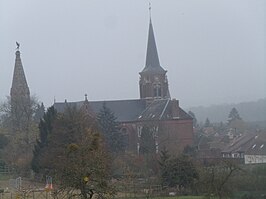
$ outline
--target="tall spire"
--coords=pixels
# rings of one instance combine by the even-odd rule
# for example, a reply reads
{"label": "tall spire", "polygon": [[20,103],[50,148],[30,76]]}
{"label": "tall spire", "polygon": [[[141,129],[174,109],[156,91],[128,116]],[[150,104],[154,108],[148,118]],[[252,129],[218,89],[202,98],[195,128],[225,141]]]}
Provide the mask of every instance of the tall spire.
{"label": "tall spire", "polygon": [[140,91],[140,98],[151,99],[171,98],[170,97],[170,95],[168,87],[168,82],[166,74],[167,71],[163,69],[160,65],[160,63],[156,45],[153,28],[151,17],[151,8],[149,3],[149,5],[150,18],[149,23],[148,42],[147,44],[146,63],[144,69],[139,73],[140,75],[139,85]]}
{"label": "tall spire", "polygon": [[151,6],[149,3],[149,11],[150,15],[149,26],[148,39],[146,57],[146,62],[145,67],[141,73],[144,73],[149,72],[163,74],[167,72],[160,66],[159,56],[158,55],[155,39],[152,22],[151,17]]}
{"label": "tall spire", "polygon": [[17,98],[18,99],[25,98],[29,99],[30,97],[30,93],[23,67],[22,62],[20,56],[19,46],[17,42],[17,46],[18,45],[15,55],[16,54],[15,64],[14,69],[13,77],[11,91],[10,90],[11,99]]}
{"label": "tall spire", "polygon": [[11,101],[11,114],[13,130],[13,133],[18,132],[28,132],[29,122],[29,118],[31,118],[32,111],[31,110],[31,104],[29,87],[28,86],[23,68],[20,56],[19,45],[17,42],[15,65],[14,69],[12,85],[10,93]]}

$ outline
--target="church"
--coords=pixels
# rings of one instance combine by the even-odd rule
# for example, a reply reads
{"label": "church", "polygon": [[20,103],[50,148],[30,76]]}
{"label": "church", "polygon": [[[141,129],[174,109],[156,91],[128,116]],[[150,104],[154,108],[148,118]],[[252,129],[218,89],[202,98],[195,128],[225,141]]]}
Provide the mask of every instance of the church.
{"label": "church", "polygon": [[[172,154],[177,154],[181,152],[185,146],[193,144],[193,118],[183,110],[179,105],[179,101],[175,99],[171,99],[166,71],[160,64],[151,18],[150,19],[149,24],[147,48],[145,65],[143,69],[139,74],[139,87],[140,95],[139,99],[104,101],[88,101],[86,96],[85,101],[71,102],[55,102],[53,106],[59,112],[63,112],[69,106],[75,106],[78,108],[84,107],[84,103],[96,114],[101,110],[104,105],[114,113],[120,126],[120,130],[123,134],[125,138],[126,150],[138,154],[140,149],[141,134],[144,126],[149,126],[152,132],[156,153],[157,153],[165,147]],[[11,91],[11,100],[14,111],[15,109],[15,100],[21,100],[25,101],[24,104],[30,104],[30,92],[23,69],[20,56],[19,45],[16,52],[16,58]]]}
{"label": "church", "polygon": [[179,101],[175,99],[171,99],[168,85],[167,72],[160,64],[153,28],[152,22],[150,18],[149,26],[148,39],[146,57],[146,63],[144,69],[138,74],[140,75],[139,84],[140,98],[138,99],[105,101],[88,101],[86,96],[85,101],[73,102],[58,102],[54,103],[55,109],[59,112],[63,112],[67,106],[75,106],[80,109],[87,102],[91,109],[96,114],[101,110],[104,105],[112,111],[116,117],[120,125],[120,129],[126,138],[126,149],[135,153],[139,153],[140,145],[140,140],[143,126],[149,126],[152,130],[157,154],[164,146],[172,154],[180,153],[184,148],[184,147],[193,143],[193,130],[192,117],[185,112],[179,105]]}

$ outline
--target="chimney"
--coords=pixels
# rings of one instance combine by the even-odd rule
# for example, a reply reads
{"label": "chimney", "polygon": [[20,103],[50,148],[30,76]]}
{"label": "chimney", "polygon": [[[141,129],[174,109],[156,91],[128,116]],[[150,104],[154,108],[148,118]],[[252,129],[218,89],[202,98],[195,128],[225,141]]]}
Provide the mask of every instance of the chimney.
{"label": "chimney", "polygon": [[179,101],[174,98],[171,100],[171,106],[172,118],[175,119],[179,119]]}

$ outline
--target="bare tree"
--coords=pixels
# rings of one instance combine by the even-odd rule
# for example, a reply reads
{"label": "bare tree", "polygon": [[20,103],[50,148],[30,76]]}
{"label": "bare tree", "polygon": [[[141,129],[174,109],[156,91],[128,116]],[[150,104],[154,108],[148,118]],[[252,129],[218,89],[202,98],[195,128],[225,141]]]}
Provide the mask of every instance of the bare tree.
{"label": "bare tree", "polygon": [[231,160],[219,159],[217,160],[213,160],[208,166],[203,168],[201,172],[199,184],[202,190],[200,190],[204,192],[209,196],[216,196],[220,199],[229,197],[230,195],[233,191],[232,187],[230,183],[231,178],[240,171],[241,171],[241,168],[234,162]]}
{"label": "bare tree", "polygon": [[0,109],[1,121],[0,125],[3,130],[8,137],[10,143],[4,148],[3,158],[8,164],[17,169],[18,173],[27,174],[30,168],[30,163],[32,156],[32,150],[36,140],[37,136],[37,124],[34,120],[34,116],[36,109],[38,106],[38,102],[36,97],[31,97],[29,101],[26,101],[22,99],[12,99],[12,103],[10,98],[7,96],[7,100],[0,105]]}

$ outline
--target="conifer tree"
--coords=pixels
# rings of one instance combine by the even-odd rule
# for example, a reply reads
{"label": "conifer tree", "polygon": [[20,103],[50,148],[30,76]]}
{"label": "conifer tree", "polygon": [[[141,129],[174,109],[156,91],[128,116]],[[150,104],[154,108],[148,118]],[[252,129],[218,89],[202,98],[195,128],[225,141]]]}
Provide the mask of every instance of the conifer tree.
{"label": "conifer tree", "polygon": [[229,114],[228,118],[229,122],[233,121],[234,120],[242,120],[242,119],[239,114],[236,108],[234,108],[236,107],[232,108]]}
{"label": "conifer tree", "polygon": [[152,154],[156,152],[156,147],[154,138],[152,128],[149,126],[143,126],[140,139],[140,150],[139,148],[140,154]]}
{"label": "conifer tree", "polygon": [[54,181],[60,189],[65,189],[70,192],[80,193],[81,197],[85,199],[92,198],[96,193],[101,199],[107,194],[111,196],[113,193],[113,189],[109,182],[109,158],[103,146],[102,138],[95,118],[81,110],[69,106],[63,113],[57,113],[56,116],[47,114],[44,116],[48,116],[42,124],[40,139],[40,144],[36,146],[37,152],[41,147],[41,153],[37,162],[41,168],[45,168],[45,174],[53,177]]}
{"label": "conifer tree", "polygon": [[56,118],[56,111],[53,106],[49,108],[48,108],[47,112],[44,113],[43,117],[40,121],[39,126],[39,139],[37,139],[37,142],[35,146],[34,147],[33,154],[33,158],[31,164],[33,171],[37,172],[36,173],[40,172],[40,171],[42,168],[40,161],[40,156],[44,154],[43,150],[48,144],[48,137],[51,133],[53,128],[53,123]]}
{"label": "conifer tree", "polygon": [[206,118],[206,120],[204,126],[205,127],[210,127],[210,122],[209,118]]}
{"label": "conifer tree", "polygon": [[124,135],[119,131],[118,122],[115,120],[117,119],[112,111],[107,107],[105,103],[104,103],[102,108],[98,114],[97,116],[97,120],[106,143],[107,147],[108,150],[113,153],[123,152],[125,150],[125,146]]}

